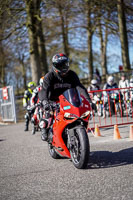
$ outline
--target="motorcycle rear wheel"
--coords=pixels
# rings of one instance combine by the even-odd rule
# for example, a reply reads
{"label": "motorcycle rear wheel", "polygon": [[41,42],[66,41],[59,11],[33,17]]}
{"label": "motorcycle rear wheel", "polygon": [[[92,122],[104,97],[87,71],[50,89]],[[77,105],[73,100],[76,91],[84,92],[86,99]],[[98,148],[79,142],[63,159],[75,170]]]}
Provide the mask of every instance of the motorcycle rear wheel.
{"label": "motorcycle rear wheel", "polygon": [[76,129],[74,132],[73,144],[71,146],[70,150],[71,158],[73,163],[76,168],[81,169],[86,168],[89,160],[89,155],[90,151],[89,140],[86,130],[83,128],[78,128],[80,129]]}
{"label": "motorcycle rear wheel", "polygon": [[53,144],[48,143],[48,148],[50,156],[55,159],[59,159],[60,157],[55,150],[55,148],[51,145]]}

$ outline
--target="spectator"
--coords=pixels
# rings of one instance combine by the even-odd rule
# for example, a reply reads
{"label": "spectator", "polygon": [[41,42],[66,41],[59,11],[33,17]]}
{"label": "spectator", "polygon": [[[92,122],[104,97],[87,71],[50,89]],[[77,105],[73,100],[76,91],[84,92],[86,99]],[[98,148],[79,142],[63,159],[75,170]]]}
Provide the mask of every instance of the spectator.
{"label": "spectator", "polygon": [[[121,80],[119,82],[119,88],[128,88],[129,86],[129,82],[126,78],[125,74],[123,73],[121,76]],[[127,101],[129,97],[129,94],[128,89],[121,89],[121,92],[123,100],[125,100],[125,97]]]}

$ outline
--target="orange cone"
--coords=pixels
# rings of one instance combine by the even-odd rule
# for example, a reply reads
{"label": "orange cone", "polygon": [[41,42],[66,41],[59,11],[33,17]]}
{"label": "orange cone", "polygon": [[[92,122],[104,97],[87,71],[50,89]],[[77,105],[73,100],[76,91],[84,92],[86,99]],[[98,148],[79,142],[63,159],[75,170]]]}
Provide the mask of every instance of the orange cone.
{"label": "orange cone", "polygon": [[95,126],[95,132],[94,136],[97,137],[101,136],[100,131],[97,123]]}
{"label": "orange cone", "polygon": [[130,131],[129,136],[130,140],[133,140],[133,125],[130,125]]}
{"label": "orange cone", "polygon": [[118,125],[114,125],[114,138],[115,140],[120,139],[121,139],[120,133],[118,127]]}

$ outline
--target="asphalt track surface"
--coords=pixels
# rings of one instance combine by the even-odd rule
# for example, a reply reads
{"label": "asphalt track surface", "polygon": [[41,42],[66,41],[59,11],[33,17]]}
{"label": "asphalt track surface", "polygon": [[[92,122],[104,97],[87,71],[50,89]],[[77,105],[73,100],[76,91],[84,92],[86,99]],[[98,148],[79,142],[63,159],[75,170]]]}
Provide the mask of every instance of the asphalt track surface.
{"label": "asphalt track surface", "polygon": [[0,200],[67,200],[121,200],[133,200],[133,142],[129,138],[129,126],[118,127],[122,138],[123,139],[115,140],[113,138],[113,128],[105,129],[100,130],[102,136],[97,138],[90,133],[89,134],[91,154],[90,155],[90,161],[86,170],[77,170],[69,159],[61,159],[55,160],[51,158],[48,152],[47,143],[42,141],[40,137],[40,132],[38,132],[34,135],[31,135],[31,130],[27,132],[23,131],[24,127],[24,123],[17,123],[19,124],[7,125],[0,125]]}

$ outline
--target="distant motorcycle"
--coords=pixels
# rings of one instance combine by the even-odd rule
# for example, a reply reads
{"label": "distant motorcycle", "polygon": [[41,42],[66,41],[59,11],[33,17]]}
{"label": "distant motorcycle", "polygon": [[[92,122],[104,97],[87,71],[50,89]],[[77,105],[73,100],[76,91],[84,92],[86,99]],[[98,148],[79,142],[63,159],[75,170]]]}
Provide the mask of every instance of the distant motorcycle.
{"label": "distant motorcycle", "polygon": [[[114,105],[112,106],[114,110],[113,109],[113,113],[115,113],[119,116],[122,117],[124,113],[123,106],[123,102],[121,97],[121,93],[119,96],[119,92],[115,90],[115,92],[114,90],[112,94],[111,95],[111,99]],[[120,99],[119,97],[120,95]]]}
{"label": "distant motorcycle", "polygon": [[129,117],[133,117],[133,92],[130,92],[130,97],[127,101],[127,107],[128,115]]}
{"label": "distant motorcycle", "polygon": [[[117,114],[122,117],[124,113],[122,100],[123,99],[119,98],[119,92],[115,90],[113,91],[111,91],[106,98],[107,98],[106,102],[107,102],[104,106],[104,116],[108,116],[112,115],[111,116],[116,113]],[[121,95],[120,96],[121,98]]]}
{"label": "distant motorcycle", "polygon": [[40,102],[28,108],[30,110],[28,111],[33,111],[34,109],[34,113],[31,119],[32,127],[32,134],[34,135],[36,132],[37,131],[40,129],[41,129],[40,126],[40,122],[42,118],[43,114],[43,109]]}
{"label": "distant motorcycle", "polygon": [[97,115],[101,117],[102,115],[103,117],[103,101],[100,94],[96,94],[98,95],[95,95],[92,102],[95,104],[95,110],[96,108],[95,112],[97,113]]}

